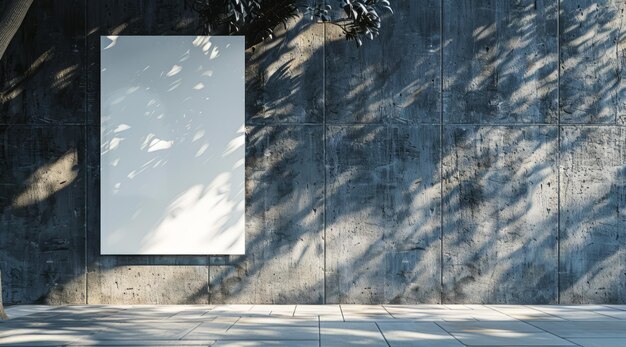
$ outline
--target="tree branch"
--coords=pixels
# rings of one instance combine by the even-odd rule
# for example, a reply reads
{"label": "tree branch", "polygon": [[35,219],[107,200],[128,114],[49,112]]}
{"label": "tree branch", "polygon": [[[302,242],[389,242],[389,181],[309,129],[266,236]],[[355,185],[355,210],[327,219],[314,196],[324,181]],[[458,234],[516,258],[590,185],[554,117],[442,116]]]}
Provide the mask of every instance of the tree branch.
{"label": "tree branch", "polygon": [[9,0],[2,10],[2,13],[0,19],[0,58],[1,60],[7,48],[13,37],[19,28],[29,9],[33,1],[34,0]]}

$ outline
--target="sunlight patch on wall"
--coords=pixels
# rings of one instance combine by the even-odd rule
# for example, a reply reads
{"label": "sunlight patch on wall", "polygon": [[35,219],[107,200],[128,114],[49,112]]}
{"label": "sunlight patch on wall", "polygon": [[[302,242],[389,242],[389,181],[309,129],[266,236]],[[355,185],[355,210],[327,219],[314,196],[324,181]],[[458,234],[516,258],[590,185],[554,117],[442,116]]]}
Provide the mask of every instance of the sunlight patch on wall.
{"label": "sunlight patch on wall", "polygon": [[25,207],[42,201],[53,195],[70,184],[76,179],[79,171],[74,168],[78,162],[78,158],[76,150],[71,150],[52,163],[42,166],[30,176],[26,182],[27,188],[18,196],[14,200],[12,204],[13,208]]}

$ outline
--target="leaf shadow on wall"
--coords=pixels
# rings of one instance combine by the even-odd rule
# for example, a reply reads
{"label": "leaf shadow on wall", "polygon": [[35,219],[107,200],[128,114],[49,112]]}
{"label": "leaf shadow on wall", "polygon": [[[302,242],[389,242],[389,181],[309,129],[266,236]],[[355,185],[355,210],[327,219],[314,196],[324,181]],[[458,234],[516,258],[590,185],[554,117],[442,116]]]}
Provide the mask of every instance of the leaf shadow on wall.
{"label": "leaf shadow on wall", "polygon": [[[595,7],[562,8],[561,33],[562,57],[556,57],[556,47],[542,40],[556,41],[556,3],[539,1],[540,12],[530,3],[495,9],[495,4],[478,8],[488,14],[468,23],[468,28],[446,27],[443,38],[444,82],[440,76],[439,1],[418,6],[409,0],[396,5],[396,16],[385,18],[383,36],[356,51],[327,25],[327,47],[321,45],[322,24],[292,23],[296,30],[279,33],[276,39],[247,52],[246,159],[246,255],[236,257],[98,256],[98,212],[88,215],[88,268],[95,281],[107,285],[106,272],[125,267],[178,266],[182,267],[209,266],[209,283],[185,290],[186,298],[155,294],[176,302],[223,303],[423,303],[556,303],[561,255],[561,299],[571,303],[624,302],[624,274],[614,264],[624,254],[625,192],[624,128],[604,132],[605,125],[578,130],[576,125],[562,125],[559,155],[557,92],[559,59],[565,60],[560,83],[585,91],[584,99],[567,98],[560,120],[575,107],[578,116],[598,113],[606,124],[624,124],[619,108],[624,92],[621,72],[611,60],[600,58],[615,53],[616,42],[624,43],[623,34],[611,25],[595,25],[578,17],[599,12]],[[88,207],[98,210],[98,142],[88,136]],[[107,28],[123,28],[113,34],[146,33],[141,16],[128,21],[115,19]],[[572,82],[584,68],[603,78],[603,86]],[[605,23],[615,23],[624,15],[616,8],[601,12]],[[464,15],[469,1],[453,13],[451,0],[445,2],[447,16]],[[27,190],[23,176],[11,178],[23,190],[10,192],[12,199]],[[549,28],[547,39],[532,30],[534,21]],[[509,21],[493,25],[495,13],[510,13]],[[164,292],[177,286],[173,281],[163,281],[155,291]],[[583,67],[579,62],[586,54],[595,58],[593,67]],[[561,208],[558,212],[558,157],[560,156]],[[407,24],[397,18],[407,15],[425,19]],[[442,107],[447,125],[439,134]],[[19,218],[20,208],[3,213]],[[157,31],[164,34],[175,33],[170,26]],[[46,202],[64,193],[63,189],[46,198]],[[599,160],[581,160],[596,153]],[[319,71],[326,65],[326,78]]]}

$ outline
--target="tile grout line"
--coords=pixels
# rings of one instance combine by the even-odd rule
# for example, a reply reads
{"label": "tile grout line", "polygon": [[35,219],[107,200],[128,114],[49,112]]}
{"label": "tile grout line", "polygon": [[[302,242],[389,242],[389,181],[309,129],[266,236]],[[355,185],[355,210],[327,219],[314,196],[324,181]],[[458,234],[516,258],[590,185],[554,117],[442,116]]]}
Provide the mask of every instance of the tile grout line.
{"label": "tile grout line", "polygon": [[389,311],[388,310],[385,306],[386,305],[381,305],[382,308],[394,319],[396,319],[396,317]]}
{"label": "tile grout line", "polygon": [[177,339],[175,340],[182,340],[189,334],[196,329],[205,322],[199,322],[194,326],[190,328],[186,331]]}
{"label": "tile grout line", "polygon": [[619,312],[620,311],[626,311],[626,309],[615,308],[608,306],[612,304],[604,304],[600,306],[602,306],[607,307],[605,308],[613,309]]}
{"label": "tile grout line", "polygon": [[522,321],[506,313],[495,308],[491,307],[487,305],[482,305],[482,307],[484,307],[499,313],[503,314],[508,317],[514,319],[516,321]]}
{"label": "tile grout line", "polygon": [[[460,343],[461,345],[466,346],[467,346],[466,344],[462,342],[450,332],[443,327],[436,321],[432,321],[432,323],[434,323],[436,325],[450,336]],[[446,321],[443,322],[446,323]]]}
{"label": "tile grout line", "polygon": [[[568,319],[564,317],[558,316],[556,314],[552,314],[548,312],[542,310],[538,308],[536,309],[531,307],[529,308],[534,309],[538,311],[564,320],[570,322],[577,321],[581,321],[579,320],[574,320]],[[600,315],[615,320],[620,320],[622,319],[618,318],[605,314],[595,311],[590,311],[584,310],[584,312],[590,312],[594,314]],[[622,310],[616,310],[618,312]],[[600,305],[603,306],[605,305]]]}
{"label": "tile grout line", "polygon": [[318,346],[321,347],[321,317],[318,315]]}
{"label": "tile grout line", "polygon": [[392,347],[391,346],[386,337],[382,331],[378,324],[378,322],[374,321],[374,325],[375,324],[377,328],[384,340],[388,347]]}
{"label": "tile grout line", "polygon": [[557,318],[564,319],[566,321],[570,321],[566,319],[565,319],[554,314],[549,313],[544,311],[537,308],[531,307],[528,305],[523,305],[523,307],[531,309],[544,314]]}
{"label": "tile grout line", "polygon": [[520,321],[525,323],[536,328],[545,332],[558,338],[562,339],[575,345],[576,346],[583,346],[579,344],[569,340],[568,338],[561,336],[555,333],[553,333],[534,324],[533,324],[529,321],[524,320],[520,320]]}
{"label": "tile grout line", "polygon": [[225,332],[227,332],[242,318],[241,316],[237,318],[235,322],[234,322],[227,328]]}

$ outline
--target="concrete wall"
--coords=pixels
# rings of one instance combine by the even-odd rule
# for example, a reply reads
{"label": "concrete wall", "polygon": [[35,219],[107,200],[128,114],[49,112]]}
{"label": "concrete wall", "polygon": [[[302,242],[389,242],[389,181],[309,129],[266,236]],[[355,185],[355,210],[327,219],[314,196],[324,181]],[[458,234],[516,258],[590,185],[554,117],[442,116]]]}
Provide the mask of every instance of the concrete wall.
{"label": "concrete wall", "polygon": [[247,255],[239,257],[205,256],[99,256],[99,36],[107,34],[163,35],[196,33],[195,14],[180,1],[135,1],[37,0],[0,63],[0,263],[5,303],[496,303],[626,303],[626,34],[622,25],[626,3],[619,0],[596,1],[394,0],[395,16],[386,19],[381,37],[358,50],[332,25],[297,23],[275,40],[247,51],[247,119],[246,177]]}

